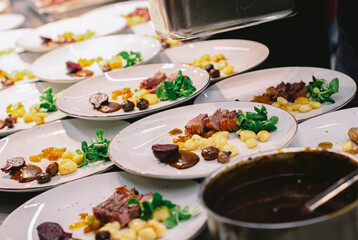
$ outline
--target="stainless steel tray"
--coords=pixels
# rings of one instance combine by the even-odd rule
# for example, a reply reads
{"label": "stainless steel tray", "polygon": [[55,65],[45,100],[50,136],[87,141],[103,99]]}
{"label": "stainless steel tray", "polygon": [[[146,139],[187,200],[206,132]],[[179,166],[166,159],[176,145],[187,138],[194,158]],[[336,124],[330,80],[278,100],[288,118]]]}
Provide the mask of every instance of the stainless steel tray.
{"label": "stainless steel tray", "polygon": [[295,13],[297,6],[296,0],[148,0],[150,15],[158,35],[167,38],[181,39],[182,38],[192,38],[225,31],[250,26],[278,19],[289,16]]}

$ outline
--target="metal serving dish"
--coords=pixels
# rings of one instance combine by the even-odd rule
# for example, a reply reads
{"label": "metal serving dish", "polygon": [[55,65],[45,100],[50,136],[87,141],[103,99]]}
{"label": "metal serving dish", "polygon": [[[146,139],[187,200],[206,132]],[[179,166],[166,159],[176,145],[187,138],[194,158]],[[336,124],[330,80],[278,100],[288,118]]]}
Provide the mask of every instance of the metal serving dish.
{"label": "metal serving dish", "polygon": [[[358,239],[358,184],[351,186],[348,192],[340,193],[347,196],[339,195],[331,206],[335,206],[325,213],[312,217],[308,217],[303,220],[273,222],[279,212],[287,214],[285,207],[290,201],[282,202],[284,206],[280,205],[275,206],[269,205],[269,214],[263,214],[263,209],[259,207],[267,204],[278,196],[292,195],[301,198],[307,191],[311,192],[325,190],[326,186],[322,190],[315,187],[321,185],[321,178],[317,178],[316,185],[309,184],[304,177],[301,182],[293,180],[294,184],[302,186],[284,188],[285,181],[269,182],[268,188],[273,185],[272,190],[253,188],[261,181],[269,181],[275,176],[305,175],[315,177],[323,176],[325,180],[323,184],[330,185],[358,167],[358,158],[353,155],[339,151],[301,148],[288,148],[282,150],[259,154],[245,159],[239,163],[231,164],[220,169],[205,179],[201,186],[200,195],[201,203],[208,212],[208,224],[211,235],[214,239],[237,240],[254,240],[258,239],[273,240],[315,240],[319,239],[330,240],[351,240]],[[250,203],[256,214],[238,214],[237,209],[246,208]],[[227,201],[227,195],[236,197],[234,201]],[[266,199],[265,191],[272,195]],[[246,191],[238,194],[243,187]],[[296,214],[288,217],[295,219]],[[247,217],[252,220],[241,220]],[[284,190],[278,192],[275,188]],[[298,205],[295,209],[302,209]],[[262,216],[267,219],[262,221]],[[302,192],[301,189],[309,189]],[[311,195],[305,197],[310,199]],[[300,190],[296,192],[295,188]]]}
{"label": "metal serving dish", "polygon": [[295,13],[297,6],[297,0],[218,0],[214,1],[210,0],[148,0],[150,15],[158,35],[167,38],[175,38],[177,39],[198,37],[210,34],[241,28],[266,22],[289,16]]}

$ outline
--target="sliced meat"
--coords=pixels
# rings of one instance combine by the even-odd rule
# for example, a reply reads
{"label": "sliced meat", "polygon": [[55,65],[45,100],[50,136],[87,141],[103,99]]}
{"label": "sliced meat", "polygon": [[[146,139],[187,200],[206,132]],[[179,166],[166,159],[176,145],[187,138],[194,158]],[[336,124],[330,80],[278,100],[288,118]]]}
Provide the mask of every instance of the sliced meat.
{"label": "sliced meat", "polygon": [[220,126],[222,131],[233,131],[233,130],[230,124],[230,119],[228,118],[221,118],[220,121]]}
{"label": "sliced meat", "polygon": [[140,83],[139,88],[143,88],[149,90],[153,89],[154,88],[156,89],[162,81],[166,79],[167,78],[166,74],[160,71],[159,71],[155,73],[155,75],[151,78],[147,78],[149,79],[144,80]]}
{"label": "sliced meat", "polygon": [[217,109],[213,115],[209,117],[209,122],[204,126],[208,129],[216,130],[217,131],[221,131],[220,120],[222,117],[222,113],[221,109]]}
{"label": "sliced meat", "polygon": [[207,114],[202,114],[202,113],[197,116],[189,121],[187,125],[185,127],[185,134],[186,136],[190,136],[196,134],[200,135],[204,133],[205,127],[208,121],[209,121],[208,116]]}
{"label": "sliced meat", "polygon": [[126,187],[122,187],[117,189],[117,191],[110,197],[100,204],[93,208],[93,212],[96,217],[100,219],[102,223],[106,223],[115,221],[119,222],[122,228],[126,226],[130,221],[136,218],[140,217],[140,206],[137,204],[127,204],[128,200],[132,198],[136,198],[140,201],[144,201],[150,199],[152,196],[152,192],[145,195],[140,195],[142,194],[137,195],[135,189],[133,189],[130,191],[125,188]]}

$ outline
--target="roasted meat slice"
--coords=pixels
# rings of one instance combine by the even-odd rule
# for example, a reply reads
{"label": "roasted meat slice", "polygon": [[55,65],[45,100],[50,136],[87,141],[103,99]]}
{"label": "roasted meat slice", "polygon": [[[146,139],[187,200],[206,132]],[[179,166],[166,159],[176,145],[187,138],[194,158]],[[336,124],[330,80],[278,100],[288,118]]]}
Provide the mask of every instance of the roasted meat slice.
{"label": "roasted meat slice", "polygon": [[200,135],[204,133],[205,127],[207,123],[209,120],[208,118],[208,114],[205,114],[201,113],[196,117],[190,120],[186,126],[185,127],[185,135],[187,136],[191,136],[195,134],[196,134]]}
{"label": "roasted meat slice", "polygon": [[217,109],[213,115],[209,117],[209,122],[204,126],[208,129],[211,129],[217,131],[221,131],[220,120],[222,117],[222,113],[221,109]]}

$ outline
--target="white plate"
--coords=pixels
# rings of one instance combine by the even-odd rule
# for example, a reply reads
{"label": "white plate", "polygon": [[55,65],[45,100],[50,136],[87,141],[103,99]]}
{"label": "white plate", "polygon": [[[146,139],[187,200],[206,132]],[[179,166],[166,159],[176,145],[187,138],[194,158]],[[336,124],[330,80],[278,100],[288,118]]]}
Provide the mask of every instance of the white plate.
{"label": "white plate", "polygon": [[[148,65],[137,66],[129,69],[122,69],[115,71],[109,72],[103,75],[85,80],[72,86],[64,91],[57,101],[57,105],[59,109],[68,115],[80,118],[96,120],[106,120],[132,118],[147,114],[180,104],[196,96],[208,86],[209,82],[209,77],[206,71],[196,67],[168,64],[150,64]],[[95,93],[100,92],[106,93],[111,98],[113,91],[121,89],[125,87],[130,87],[133,92],[135,89],[139,89],[140,82],[152,76],[159,71],[165,72],[168,76],[173,73],[177,73],[180,68],[184,75],[189,76],[197,90],[193,94],[186,98],[180,98],[174,101],[160,101],[156,104],[148,107],[150,108],[143,110],[136,109],[127,113],[121,110],[111,113],[103,113],[94,109],[92,104],[89,101],[89,97]],[[119,102],[122,102],[119,96]]]}
{"label": "white plate", "polygon": [[[38,165],[44,172],[50,161],[46,160],[39,162],[29,162],[29,156],[39,154],[44,149],[48,147],[56,147],[60,148],[65,147],[69,150],[74,151],[81,148],[82,141],[89,143],[92,138],[97,138],[93,131],[97,128],[102,128],[106,131],[104,137],[109,140],[123,128],[130,124],[123,121],[110,121],[103,123],[77,119],[69,119],[41,125],[9,136],[0,140],[0,151],[1,157],[0,162],[0,166],[4,167],[7,159],[15,157],[24,157],[27,164]],[[14,180],[10,179],[10,175],[1,171],[0,174],[0,191],[37,191],[41,190],[91,175],[100,172],[104,171],[113,165],[112,161],[105,162],[99,161],[91,163],[71,174],[62,176],[59,174],[52,178],[50,182],[43,184],[39,184],[36,180],[26,183],[20,183]]]}
{"label": "white plate", "polygon": [[339,92],[331,96],[336,101],[334,104],[330,103],[323,103],[320,109],[315,109],[307,113],[295,112],[295,118],[299,121],[305,120],[340,108],[349,102],[355,95],[357,86],[353,79],[342,73],[328,69],[308,67],[283,67],[281,68],[275,68],[256,71],[247,73],[227,79],[216,84],[207,89],[195,99],[195,103],[217,102],[224,101],[234,101],[238,99],[240,101],[251,101],[255,95],[261,95],[271,86],[276,86],[283,81],[284,82],[300,82],[301,80],[307,84],[312,80],[312,74],[317,78],[323,78],[328,81],[330,81],[335,78],[339,78]]}
{"label": "white plate", "polygon": [[209,40],[207,41],[203,41],[186,44],[172,48],[165,49],[164,52],[172,63],[192,63],[194,59],[198,59],[205,54],[213,55],[222,53],[226,58],[227,63],[234,66],[234,73],[229,75],[224,75],[221,70],[221,77],[212,79],[214,81],[220,80],[227,77],[246,71],[256,66],[265,60],[269,54],[269,49],[264,45],[257,42],[246,40]]}
{"label": "white plate", "polygon": [[[2,70],[10,74],[14,71],[32,70],[31,69],[31,65],[29,61],[28,63],[28,59],[23,58],[23,56],[17,53],[9,55],[0,57],[0,70]],[[30,79],[26,77],[24,77],[24,79],[20,81],[15,82],[15,84],[11,86],[16,86],[21,84],[33,82],[39,80],[36,76],[32,79]],[[1,83],[0,88],[1,89],[7,89],[2,87]]]}
{"label": "white plate", "polygon": [[[304,122],[299,124],[297,133],[295,138],[289,146],[296,147],[317,147],[319,143],[324,142],[330,142],[333,144],[333,148],[338,150],[342,150],[342,146],[345,142],[350,141],[354,142],[348,137],[347,131],[352,127],[358,127],[358,108],[350,108],[325,114],[308,120]],[[354,148],[357,148],[357,144],[354,143]]]}
{"label": "white plate", "polygon": [[[66,232],[72,232],[74,238],[87,239],[95,239],[94,233],[83,235],[83,229],[72,231],[68,230],[69,225],[79,220],[78,213],[92,213],[92,208],[112,195],[118,187],[125,186],[129,189],[136,188],[140,193],[157,192],[161,193],[164,198],[182,206],[187,206],[191,209],[199,203],[198,194],[199,188],[199,184],[193,181],[166,181],[155,179],[151,179],[133,175],[125,172],[113,172],[90,177],[61,186],[43,193],[26,202],[13,212],[9,216],[2,224],[0,230],[0,238],[6,240],[33,239],[38,239],[36,227],[43,222],[58,222]],[[179,239],[184,240],[191,239],[201,231],[207,219],[207,215],[202,208],[201,211],[196,217],[185,221],[181,221],[174,229],[168,229],[160,239],[165,240]],[[23,226],[19,231],[19,225]]]}
{"label": "white plate", "polygon": [[[115,136],[109,147],[109,154],[112,161],[121,168],[132,173],[150,177],[170,179],[191,179],[205,177],[223,165],[215,161],[206,161],[202,159],[194,166],[188,169],[180,170],[161,163],[154,157],[151,148],[155,144],[171,144],[173,139],[177,137],[169,135],[168,132],[174,128],[178,128],[184,131],[185,125],[192,119],[201,113],[205,113],[211,115],[218,109],[240,110],[254,112],[254,106],[260,107],[263,104],[238,102],[220,102],[186,106],[169,110],[146,117],[130,125]],[[231,133],[229,137],[229,142],[239,148],[240,154],[229,161],[238,161],[243,157],[252,154],[264,151],[279,149],[287,145],[292,141],[297,129],[297,122],[288,112],[268,105],[266,105],[269,117],[274,116],[279,116],[279,121],[277,125],[277,130],[271,133],[271,139],[264,143],[259,143],[257,147],[252,149],[246,148],[245,143],[239,140],[236,133]],[[201,156],[200,149],[194,152]]]}
{"label": "white plate", "polygon": [[[5,50],[9,48],[14,48],[16,53],[19,53],[25,50],[16,45],[16,41],[22,36],[25,34],[29,33],[31,30],[31,28],[23,28],[21,29],[17,29],[5,31],[1,31],[0,34],[0,51]],[[0,58],[6,56],[8,55],[2,55]],[[0,3],[1,5],[1,1]]]}
{"label": "white plate", "polygon": [[57,38],[57,35],[62,34],[66,32],[72,32],[76,34],[84,34],[88,30],[95,32],[95,37],[107,35],[119,32],[125,28],[126,24],[126,20],[123,18],[119,18],[111,16],[104,16],[99,20],[94,16],[85,16],[81,17],[71,18],[50,23],[46,24],[34,29],[33,31],[25,35],[16,42],[21,47],[29,51],[40,52],[45,52],[58,47],[59,46],[48,47],[42,44],[41,36],[53,38]]}
{"label": "white plate", "polygon": [[4,11],[7,7],[7,3],[4,1],[0,1],[0,13]]}
{"label": "white plate", "polygon": [[[48,87],[52,87],[54,94],[64,89],[70,85],[62,84],[52,84],[41,82],[37,82],[35,83],[31,83],[23,84],[5,89],[0,92],[0,108],[1,110],[0,115],[0,119],[4,120],[7,116],[6,111],[6,107],[10,104],[15,104],[21,101],[24,106],[27,113],[30,107],[40,103],[39,97],[41,96],[43,91]],[[28,123],[24,123],[23,118],[19,118],[17,122],[14,127],[9,129],[6,127],[0,130],[0,136],[4,136],[22,130],[30,128],[36,125],[34,122]],[[57,120],[65,117],[66,115],[60,111],[59,111],[49,113],[49,116],[45,118],[45,122],[49,122]]]}
{"label": "white plate", "polygon": [[16,28],[22,25],[25,20],[25,18],[23,15],[19,14],[13,14],[8,13],[6,14],[0,14],[0,31],[14,29],[12,28]]}
{"label": "white plate", "polygon": [[[77,62],[80,58],[84,58],[88,59],[100,57],[104,59],[108,59],[122,51],[129,51],[140,52],[142,55],[142,60],[141,64],[149,61],[159,53],[161,46],[159,41],[149,37],[134,35],[125,35],[115,35],[92,39],[87,41],[70,44],[54,50],[38,58],[32,65],[32,71],[34,75],[45,81],[54,82],[64,82],[69,83],[77,82],[84,79],[83,77],[75,77],[67,75],[66,62],[71,61]],[[95,62],[90,69],[94,71],[94,75],[102,75],[102,71]]]}

